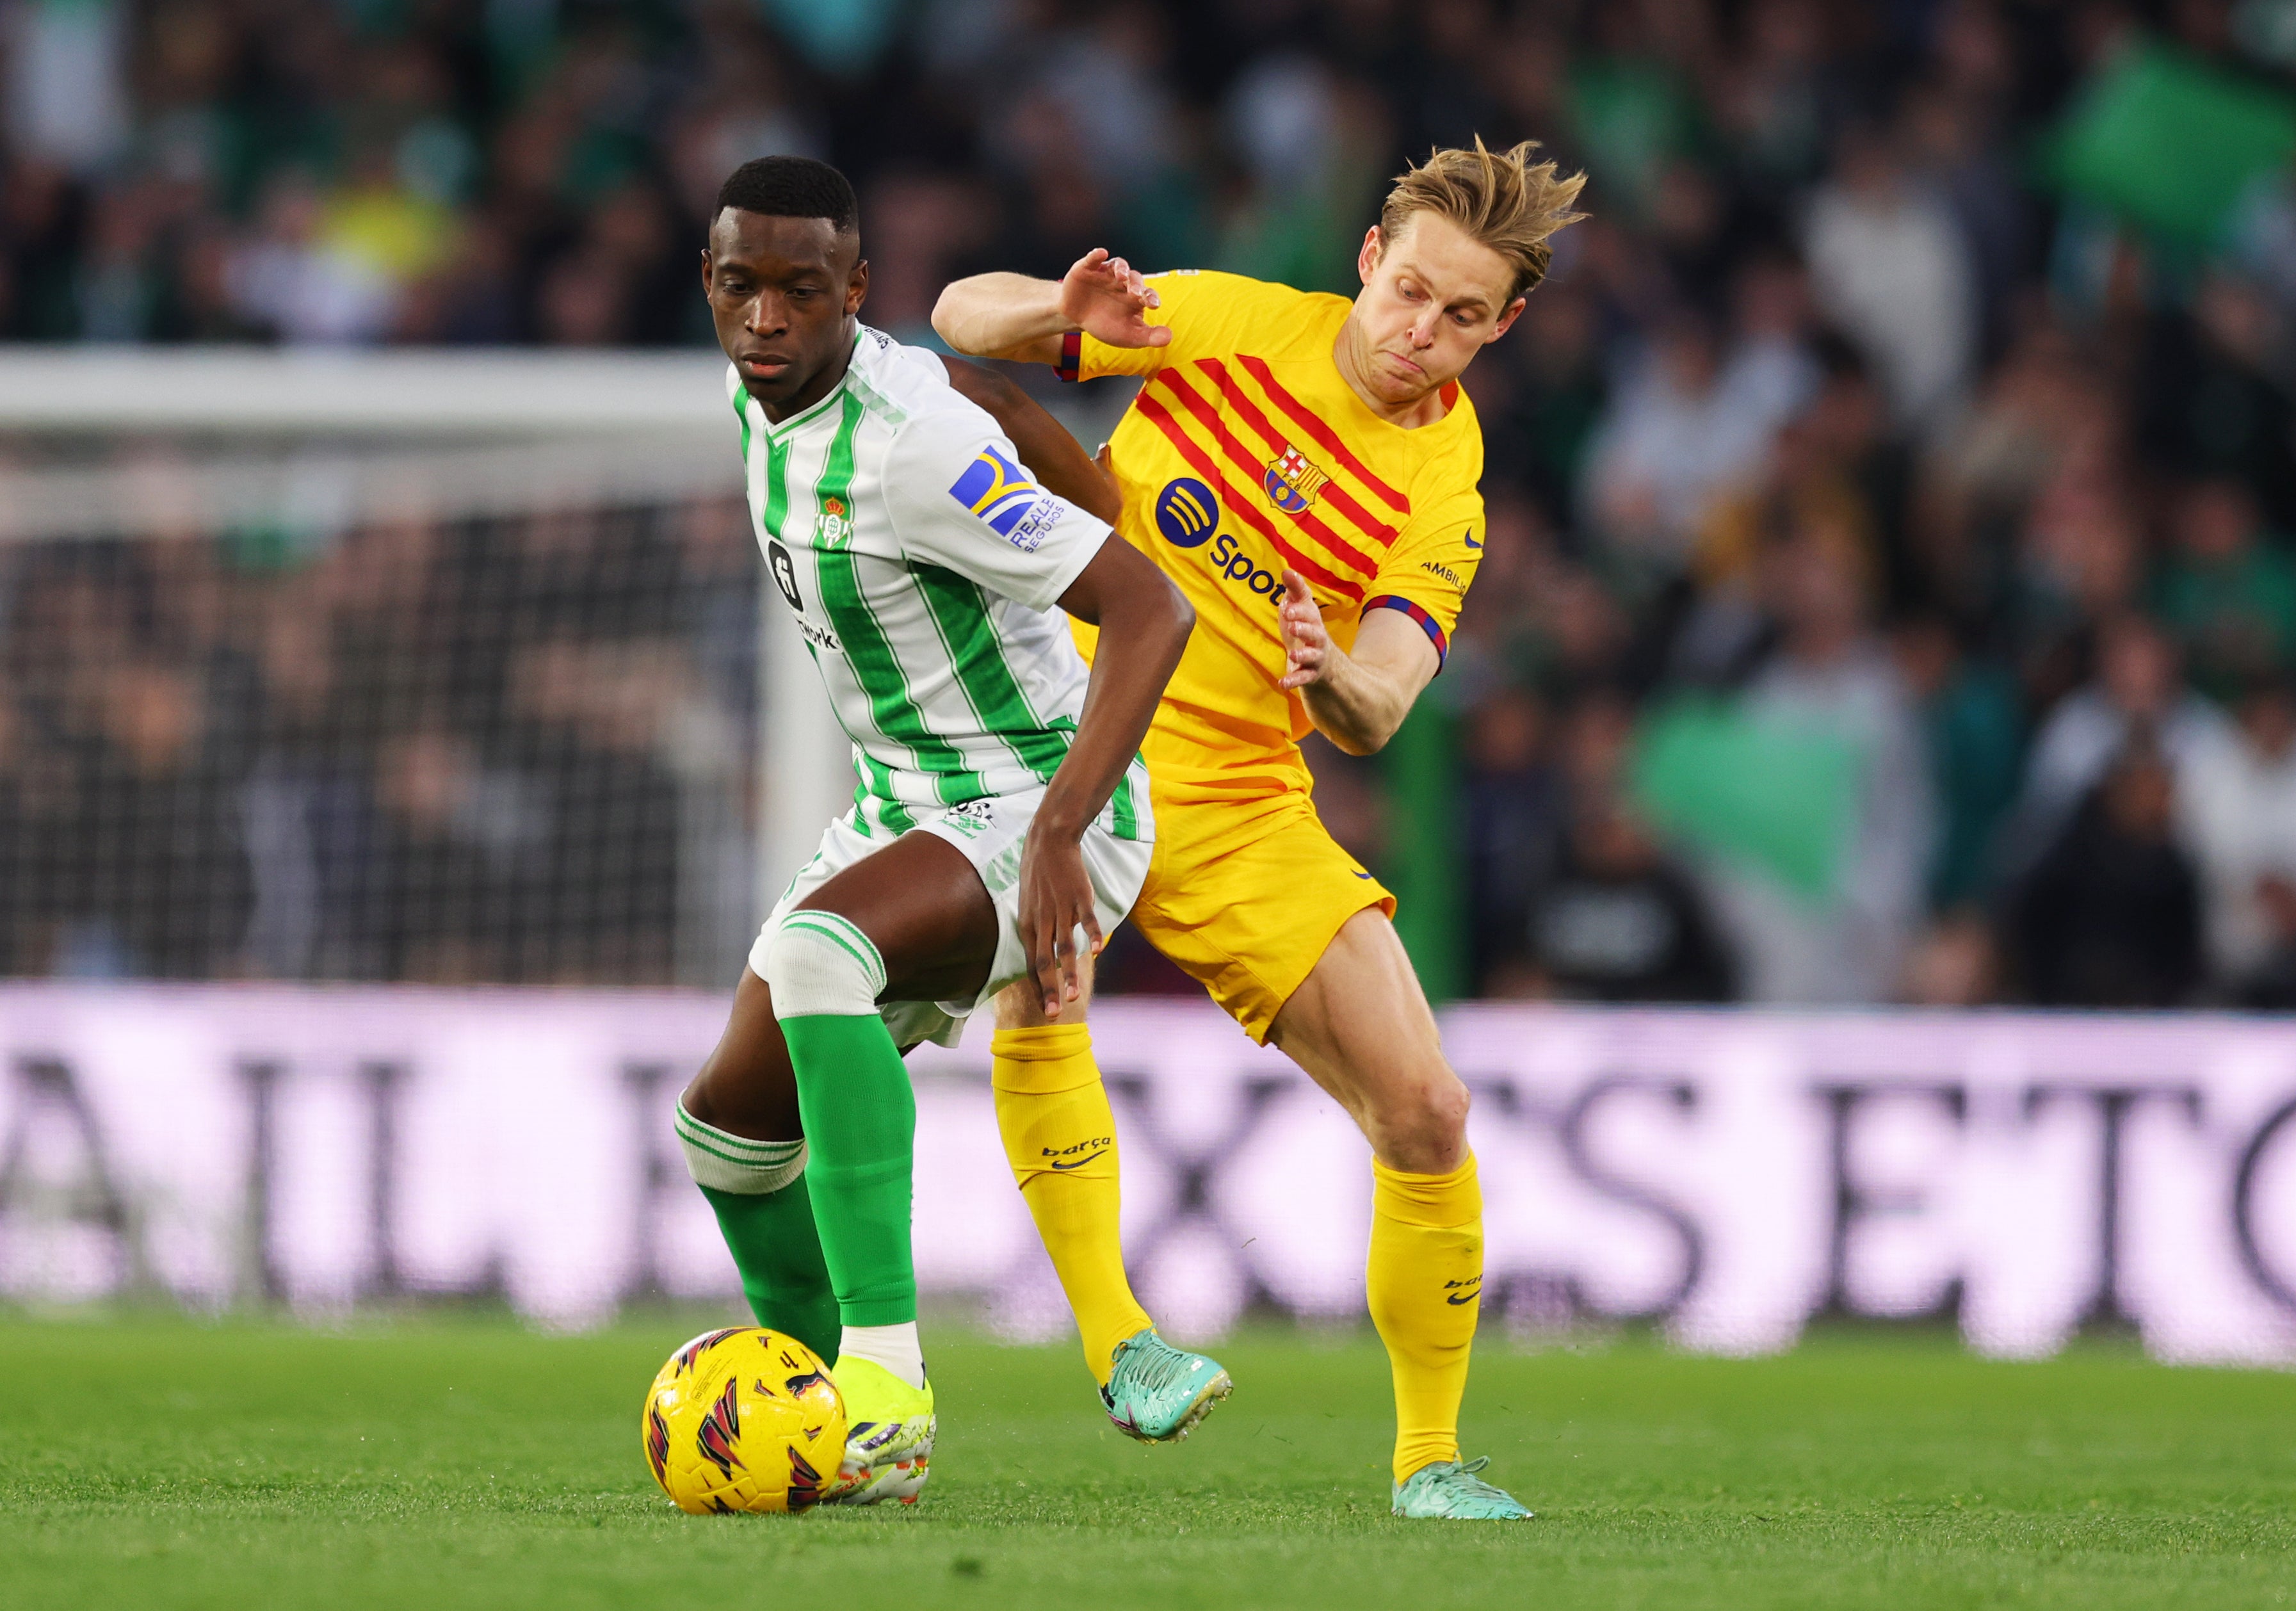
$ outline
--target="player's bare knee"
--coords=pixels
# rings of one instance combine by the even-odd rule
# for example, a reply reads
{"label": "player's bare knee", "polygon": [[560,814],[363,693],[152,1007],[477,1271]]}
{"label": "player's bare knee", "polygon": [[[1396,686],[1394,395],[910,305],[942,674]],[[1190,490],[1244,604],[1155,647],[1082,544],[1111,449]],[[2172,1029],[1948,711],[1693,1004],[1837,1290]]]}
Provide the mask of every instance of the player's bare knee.
{"label": "player's bare knee", "polygon": [[1023,979],[1006,986],[996,997],[995,1007],[996,1025],[999,1030],[1043,1027],[1048,1021],[1044,1014],[1040,990],[1032,979]]}
{"label": "player's bare knee", "polygon": [[680,1094],[677,1104],[686,1114],[703,1123],[715,1125],[717,1122],[717,1108],[710,1096],[710,1077],[715,1060],[714,1056],[701,1068]]}
{"label": "player's bare knee", "polygon": [[747,1139],[766,1140],[793,1139],[802,1134],[793,1074],[777,1040],[765,1040],[757,1035],[731,1033],[713,1050],[676,1100],[687,1116],[703,1124]]}
{"label": "player's bare knee", "polygon": [[1455,1138],[1464,1138],[1472,1095],[1456,1075],[1446,1070],[1442,1079],[1431,1082],[1426,1098],[1431,1124]]}
{"label": "player's bare knee", "polygon": [[1079,956],[1078,961],[1078,1000],[1062,1003],[1058,1018],[1048,1017],[1045,1011],[1041,988],[1032,976],[1016,981],[999,992],[995,1002],[996,1024],[999,1030],[1044,1027],[1054,1024],[1085,1023],[1093,992],[1095,963],[1090,957]]}
{"label": "player's bare knee", "polygon": [[1384,1089],[1364,1117],[1363,1126],[1379,1157],[1391,1167],[1412,1172],[1443,1172],[1456,1167],[1465,1150],[1465,1120],[1472,1099],[1467,1089],[1448,1068],[1439,1068],[1420,1078],[1398,1081]]}
{"label": "player's bare knee", "polygon": [[744,1088],[755,1088],[765,1083],[750,1066],[757,1062],[729,1031],[728,1036],[714,1048],[678,1097],[678,1106],[693,1118],[721,1129],[737,1122]]}

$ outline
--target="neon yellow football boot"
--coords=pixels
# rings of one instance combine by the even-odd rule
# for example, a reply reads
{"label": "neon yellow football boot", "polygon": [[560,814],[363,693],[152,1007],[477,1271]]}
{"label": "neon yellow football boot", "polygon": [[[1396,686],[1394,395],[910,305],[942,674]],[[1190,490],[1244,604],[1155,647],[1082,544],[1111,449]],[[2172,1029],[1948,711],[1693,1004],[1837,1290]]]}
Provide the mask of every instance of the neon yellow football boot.
{"label": "neon yellow football boot", "polygon": [[873,1504],[889,1500],[914,1505],[925,1484],[937,1426],[933,1392],[930,1381],[915,1389],[872,1360],[851,1358],[840,1360],[830,1373],[846,1403],[848,1427],[844,1457],[835,1479],[823,1490],[824,1503]]}

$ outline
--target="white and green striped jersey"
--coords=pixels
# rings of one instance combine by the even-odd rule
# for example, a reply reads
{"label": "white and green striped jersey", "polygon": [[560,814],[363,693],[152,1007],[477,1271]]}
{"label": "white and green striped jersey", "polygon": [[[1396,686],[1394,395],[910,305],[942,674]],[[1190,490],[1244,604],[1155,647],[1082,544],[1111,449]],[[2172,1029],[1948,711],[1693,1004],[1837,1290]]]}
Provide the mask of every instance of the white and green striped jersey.
{"label": "white and green striped jersey", "polygon": [[[773,580],[800,627],[855,753],[855,825],[875,836],[906,833],[919,812],[1042,788],[1065,755],[1081,711],[1089,674],[1055,604],[1111,534],[1105,523],[1033,483],[994,419],[953,389],[941,359],[863,325],[843,381],[817,404],[776,424],[727,366],[728,395],[741,424],[752,521]],[[1146,837],[1136,767],[1101,819],[1119,838]]]}

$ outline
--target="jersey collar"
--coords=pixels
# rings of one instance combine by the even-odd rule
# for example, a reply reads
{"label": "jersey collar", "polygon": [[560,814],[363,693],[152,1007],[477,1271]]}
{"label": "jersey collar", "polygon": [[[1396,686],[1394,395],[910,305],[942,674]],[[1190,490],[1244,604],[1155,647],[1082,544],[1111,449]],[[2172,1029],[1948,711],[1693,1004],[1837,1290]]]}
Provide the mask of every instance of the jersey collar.
{"label": "jersey collar", "polygon": [[824,395],[799,414],[777,423],[771,420],[760,403],[757,407],[757,415],[768,437],[779,439],[800,429],[840,399],[853,378],[854,366],[859,361],[861,340],[865,330],[857,321],[847,365],[837,383]]}

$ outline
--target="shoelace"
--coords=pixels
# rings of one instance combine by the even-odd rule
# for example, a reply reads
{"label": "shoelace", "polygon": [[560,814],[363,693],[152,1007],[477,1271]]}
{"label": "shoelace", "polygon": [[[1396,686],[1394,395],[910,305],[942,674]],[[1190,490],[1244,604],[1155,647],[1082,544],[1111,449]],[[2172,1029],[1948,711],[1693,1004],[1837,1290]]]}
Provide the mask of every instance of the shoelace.
{"label": "shoelace", "polygon": [[1142,1387],[1152,1392],[1161,1391],[1177,1385],[1185,1380],[1194,1365],[1192,1357],[1155,1337],[1145,1344],[1128,1341],[1123,1346],[1123,1360],[1128,1365],[1136,1355],[1143,1355],[1138,1365],[1128,1372]]}
{"label": "shoelace", "polygon": [[1456,1481],[1447,1485],[1467,1498],[1519,1503],[1504,1491],[1484,1481],[1477,1475],[1488,1466],[1490,1457],[1485,1456],[1470,1461],[1456,1463],[1453,1469]]}

